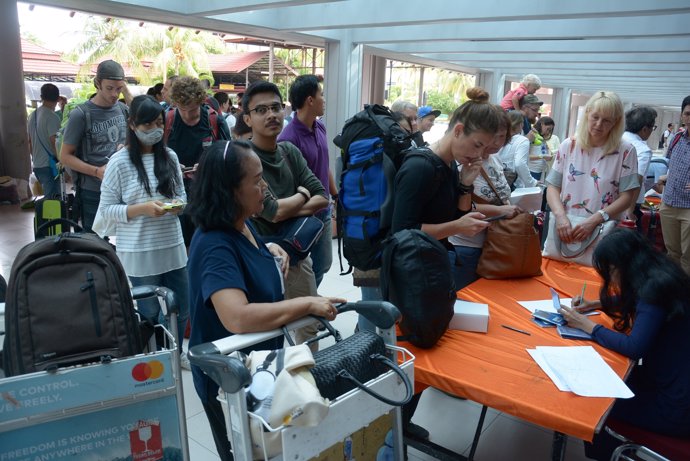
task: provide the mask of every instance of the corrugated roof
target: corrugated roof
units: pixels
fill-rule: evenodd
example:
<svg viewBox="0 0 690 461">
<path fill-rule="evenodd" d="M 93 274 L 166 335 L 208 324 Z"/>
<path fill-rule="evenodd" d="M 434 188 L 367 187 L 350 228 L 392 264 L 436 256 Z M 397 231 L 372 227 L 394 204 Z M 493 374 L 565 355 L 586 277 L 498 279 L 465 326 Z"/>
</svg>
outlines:
<svg viewBox="0 0 690 461">
<path fill-rule="evenodd" d="M 60 53 L 32 43 L 24 39 L 21 39 L 22 56 L 24 73 L 47 75 L 59 75 L 72 76 L 76 75 L 79 70 L 79 66 L 62 60 Z"/>
<path fill-rule="evenodd" d="M 239 53 L 219 55 L 209 55 L 208 58 L 210 68 L 213 72 L 222 73 L 238 73 L 243 71 L 263 58 L 268 56 L 269 51 L 257 51 L 255 52 Z"/>
</svg>

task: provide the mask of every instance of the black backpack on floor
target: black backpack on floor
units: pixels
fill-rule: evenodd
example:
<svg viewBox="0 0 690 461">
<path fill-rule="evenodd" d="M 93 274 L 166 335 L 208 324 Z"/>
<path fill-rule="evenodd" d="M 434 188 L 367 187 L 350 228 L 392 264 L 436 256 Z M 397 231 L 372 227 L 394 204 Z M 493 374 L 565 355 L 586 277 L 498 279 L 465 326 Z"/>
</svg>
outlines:
<svg viewBox="0 0 690 461">
<path fill-rule="evenodd" d="M 402 317 L 399 326 L 403 336 L 399 338 L 421 348 L 432 348 L 444 334 L 453 316 L 456 297 L 453 274 L 448 255 L 448 251 L 439 241 L 420 230 L 414 229 L 407 229 L 396 232 L 384 242 L 381 272 L 381 286 L 383 299 L 389 301 L 400 310 Z"/>
<path fill-rule="evenodd" d="M 65 366 L 102 361 L 135 355 L 143 351 L 143 345 L 127 277 L 111 245 L 94 234 L 61 234 L 28 244 L 18 254 L 13 264 L 8 285 L 5 313 L 4 369 L 7 376 L 54 369 Z"/>
</svg>

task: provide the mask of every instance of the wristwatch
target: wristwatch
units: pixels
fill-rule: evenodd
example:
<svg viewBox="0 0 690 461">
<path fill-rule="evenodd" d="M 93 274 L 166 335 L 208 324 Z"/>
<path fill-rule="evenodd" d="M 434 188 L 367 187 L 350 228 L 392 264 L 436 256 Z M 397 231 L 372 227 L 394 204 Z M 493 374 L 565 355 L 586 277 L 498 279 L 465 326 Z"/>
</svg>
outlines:
<svg viewBox="0 0 690 461">
<path fill-rule="evenodd" d="M 460 196 L 465 195 L 472 194 L 474 191 L 474 184 L 472 184 L 468 186 L 465 185 L 460 182 L 458 185 L 458 191 Z"/>
<path fill-rule="evenodd" d="M 602 209 L 598 210 L 598 212 L 602 217 L 604 222 L 605 222 L 609 221 L 610 217 L 609 214 Z"/>
</svg>

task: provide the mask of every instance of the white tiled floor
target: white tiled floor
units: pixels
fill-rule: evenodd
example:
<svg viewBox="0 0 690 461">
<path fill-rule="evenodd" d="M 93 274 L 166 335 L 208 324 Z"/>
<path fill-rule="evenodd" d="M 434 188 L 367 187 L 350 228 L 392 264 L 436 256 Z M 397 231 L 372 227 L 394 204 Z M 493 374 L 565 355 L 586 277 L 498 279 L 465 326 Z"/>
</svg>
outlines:
<svg viewBox="0 0 690 461">
<path fill-rule="evenodd" d="M 550 459 L 552 432 L 494 410 L 489 409 L 475 457 L 476 461 L 501 461 L 505 460 L 534 461 Z M 434 389 L 429 389 L 424 392 L 413 421 L 427 428 L 431 434 L 431 440 L 464 455 L 468 454 L 481 406 L 473 402 L 458 400 Z M 33 212 L 21 212 L 17 206 L 0 205 L 0 273 L 8 279 L 11 264 L 18 250 L 33 239 L 32 226 Z M 189 371 L 183 371 L 183 384 L 191 461 L 219 461 L 214 443 L 199 400 L 196 396 Z M 353 287 L 351 276 L 341 276 L 334 241 L 334 259 L 332 269 L 325 277 L 319 290 L 321 294 L 345 297 L 352 302 L 360 298 L 359 289 Z M 566 461 L 585 461 L 581 440 L 569 438 L 566 455 Z M 345 313 L 336 320 L 335 325 L 345 337 L 352 333 L 356 320 L 355 313 Z M 425 461 L 433 459 L 412 449 L 409 454 L 410 461 Z"/>
</svg>

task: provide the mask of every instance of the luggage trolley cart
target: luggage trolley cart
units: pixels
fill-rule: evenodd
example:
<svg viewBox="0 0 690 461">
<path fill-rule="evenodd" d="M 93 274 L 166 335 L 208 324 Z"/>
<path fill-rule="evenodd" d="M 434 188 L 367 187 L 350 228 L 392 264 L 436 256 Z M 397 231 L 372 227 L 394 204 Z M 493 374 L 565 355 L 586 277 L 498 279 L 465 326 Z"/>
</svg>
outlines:
<svg viewBox="0 0 690 461">
<path fill-rule="evenodd" d="M 314 459 L 331 459 L 318 456 L 344 441 L 343 451 L 338 454 L 340 459 L 350 459 L 347 454 L 349 437 L 386 414 L 391 416 L 394 456 L 396 460 L 404 460 L 401 412 L 400 407 L 389 405 L 371 396 L 362 390 L 355 388 L 330 402 L 328 414 L 316 427 L 282 426 L 274 429 L 263 423 L 269 432 L 280 432 L 282 441 L 282 454 L 270 460 L 303 461 Z M 266 332 L 235 335 L 216 341 L 195 346 L 188 351 L 191 364 L 198 366 L 221 387 L 219 398 L 223 406 L 228 434 L 236 461 L 252 461 L 252 443 L 250 435 L 250 419 L 259 417 L 248 411 L 245 388 L 251 383 L 251 374 L 239 358 L 227 356 L 231 352 L 242 349 L 283 334 L 282 328 Z M 377 332 L 383 339 L 390 354 L 410 380 L 414 383 L 414 356 L 407 350 L 396 345 L 395 324 L 400 316 L 398 309 L 388 302 L 373 302 L 347 303 L 339 308 L 339 312 L 354 311 L 364 316 L 377 326 Z M 389 371 L 364 384 L 370 389 L 391 399 L 403 399 L 406 394 L 405 384 L 394 372 Z M 288 325 L 286 329 L 290 331 L 312 324 L 315 320 L 311 318 L 303 318 Z"/>
<path fill-rule="evenodd" d="M 127 459 L 134 461 L 179 460 L 189 461 L 189 455 L 179 357 L 176 340 L 178 336 L 176 319 L 178 308 L 174 293 L 166 288 L 147 286 L 132 289 L 133 299 L 157 296 L 169 317 L 172 334 L 161 325 L 154 327 L 162 332 L 165 342 L 163 350 L 157 350 L 154 338 L 149 343 L 149 352 L 126 358 L 107 360 L 97 364 L 67 367 L 0 379 L 0 459 L 16 461 L 60 460 Z"/>
</svg>

